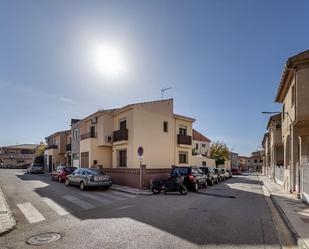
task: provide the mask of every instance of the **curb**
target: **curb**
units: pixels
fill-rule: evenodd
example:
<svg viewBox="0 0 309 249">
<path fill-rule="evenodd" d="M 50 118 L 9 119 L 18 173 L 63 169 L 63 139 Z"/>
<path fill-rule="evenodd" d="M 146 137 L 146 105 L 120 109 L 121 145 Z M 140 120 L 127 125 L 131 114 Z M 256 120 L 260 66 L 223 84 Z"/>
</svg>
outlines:
<svg viewBox="0 0 309 249">
<path fill-rule="evenodd" d="M 0 236 L 2 236 L 12 231 L 16 228 L 16 224 L 17 224 L 15 219 L 7 203 L 6 199 L 2 190 L 0 186 L 0 200 L 1 198 L 3 202 L 5 207 L 5 210 L 1 212 L 1 215 L 5 215 L 7 219 L 10 223 L 11 224 L 10 227 L 9 227 L 4 230 L 0 231 Z"/>
<path fill-rule="evenodd" d="M 288 227 L 290 231 L 296 239 L 297 243 L 299 249 L 309 249 L 309 248 L 300 236 L 297 231 L 296 231 L 282 208 L 275 198 L 276 197 L 272 194 L 270 194 L 270 197 L 280 214 L 280 215 L 285 222 Z"/>
<path fill-rule="evenodd" d="M 137 195 L 142 195 L 146 196 L 151 195 L 153 194 L 151 192 L 147 193 L 137 192 L 128 191 L 123 189 L 116 188 L 112 186 L 109 188 L 116 191 L 132 194 Z"/>
<path fill-rule="evenodd" d="M 263 180 L 259 177 L 261 182 L 262 182 L 264 187 L 267 188 L 268 192 L 269 192 L 270 196 L 269 196 L 272 201 L 273 202 L 281 217 L 283 219 L 287 226 L 290 231 L 293 235 L 296 240 L 298 248 L 301 249 L 309 249 L 309 248 L 297 232 L 293 226 L 282 208 L 276 199 L 274 194 L 271 194 L 271 192 L 267 185 L 265 185 Z"/>
</svg>

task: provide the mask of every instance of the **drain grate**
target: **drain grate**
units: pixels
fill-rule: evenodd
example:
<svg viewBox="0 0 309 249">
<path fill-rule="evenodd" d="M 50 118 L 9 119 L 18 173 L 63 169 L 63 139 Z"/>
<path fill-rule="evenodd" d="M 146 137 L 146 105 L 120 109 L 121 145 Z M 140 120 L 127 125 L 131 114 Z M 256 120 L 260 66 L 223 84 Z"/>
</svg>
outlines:
<svg viewBox="0 0 309 249">
<path fill-rule="evenodd" d="M 62 237 L 61 236 L 59 233 L 52 232 L 48 232 L 50 233 L 46 233 L 35 235 L 30 237 L 26 242 L 27 243 L 31 245 L 41 245 L 46 244 L 57 241 L 58 240 Z"/>
</svg>

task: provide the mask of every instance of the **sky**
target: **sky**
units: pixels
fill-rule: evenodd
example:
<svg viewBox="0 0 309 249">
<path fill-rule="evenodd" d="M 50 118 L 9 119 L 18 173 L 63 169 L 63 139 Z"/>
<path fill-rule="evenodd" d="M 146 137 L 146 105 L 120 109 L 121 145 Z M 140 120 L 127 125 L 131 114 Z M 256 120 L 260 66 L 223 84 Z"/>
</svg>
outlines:
<svg viewBox="0 0 309 249">
<path fill-rule="evenodd" d="M 261 115 L 261 111 L 278 111 L 282 108 L 274 102 L 276 93 L 286 60 L 290 57 L 309 48 L 309 1 L 259 0 L 219 0 L 207 1 L 157 0 L 141 1 L 129 0 L 97 1 L 61 0 L 45 1 L 8 1 L 0 0 L 0 146 L 22 143 L 38 143 L 53 132 L 68 129 L 71 118 L 82 118 L 98 110 L 119 107 L 132 103 L 161 99 L 161 89 L 165 87 L 173 87 L 165 93 L 165 98 L 174 98 L 174 113 L 195 117 L 194 127 L 213 141 L 223 141 L 235 152 L 246 155 L 260 148 L 261 141 L 266 128 L 268 116 Z M 105 66 L 120 66 L 114 75 L 105 74 L 97 61 L 98 48 L 103 47 L 112 48 L 120 59 L 116 61 L 109 60 Z"/>
</svg>

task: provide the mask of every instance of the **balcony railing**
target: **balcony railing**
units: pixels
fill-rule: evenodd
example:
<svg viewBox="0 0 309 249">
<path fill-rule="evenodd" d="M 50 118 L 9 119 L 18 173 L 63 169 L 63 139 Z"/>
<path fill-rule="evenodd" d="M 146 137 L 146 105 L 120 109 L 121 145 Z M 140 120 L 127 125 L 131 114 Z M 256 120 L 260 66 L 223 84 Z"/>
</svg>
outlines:
<svg viewBox="0 0 309 249">
<path fill-rule="evenodd" d="M 71 144 L 66 144 L 66 151 L 71 151 Z"/>
<path fill-rule="evenodd" d="M 179 144 L 188 145 L 192 145 L 192 137 L 187 135 L 178 134 L 177 139 L 177 143 Z"/>
<path fill-rule="evenodd" d="M 35 156 L 35 154 L 26 154 L 14 153 L 11 153 L 7 154 L 2 154 L 1 157 L 6 159 L 13 158 L 34 158 Z"/>
<path fill-rule="evenodd" d="M 80 140 L 82 140 L 90 138 L 97 138 L 97 134 L 92 132 L 88 132 L 88 133 L 83 134 L 80 136 Z"/>
<path fill-rule="evenodd" d="M 113 142 L 121 141 L 126 140 L 128 140 L 128 129 L 124 130 L 118 130 L 113 132 Z"/>
<path fill-rule="evenodd" d="M 54 145 L 49 145 L 45 148 L 48 149 L 57 149 L 58 147 L 58 145 L 52 144 Z"/>
</svg>

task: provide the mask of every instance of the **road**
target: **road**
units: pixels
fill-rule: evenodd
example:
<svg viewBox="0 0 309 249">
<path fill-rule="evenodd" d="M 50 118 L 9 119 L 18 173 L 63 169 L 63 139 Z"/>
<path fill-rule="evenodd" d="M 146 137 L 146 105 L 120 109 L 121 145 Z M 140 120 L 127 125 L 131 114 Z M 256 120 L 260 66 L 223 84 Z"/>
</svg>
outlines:
<svg viewBox="0 0 309 249">
<path fill-rule="evenodd" d="M 282 244 L 284 248 L 294 248 L 295 244 L 283 222 L 263 193 L 261 183 L 256 175 L 238 176 L 195 193 L 190 192 L 185 197 L 178 194 L 138 196 L 110 190 L 92 190 L 83 192 L 74 187 L 66 187 L 62 184 L 50 180 L 48 175 L 30 175 L 21 170 L 13 170 L 1 169 L 0 174 L 0 183 L 17 222 L 17 228 L 13 231 L 0 238 L 0 248 L 34 248 L 25 242 L 31 236 L 47 232 L 56 232 L 61 234 L 61 239 L 43 246 L 36 246 L 35 248 L 55 248 L 60 249 L 101 248 L 178 248 L 281 248 Z"/>
</svg>

